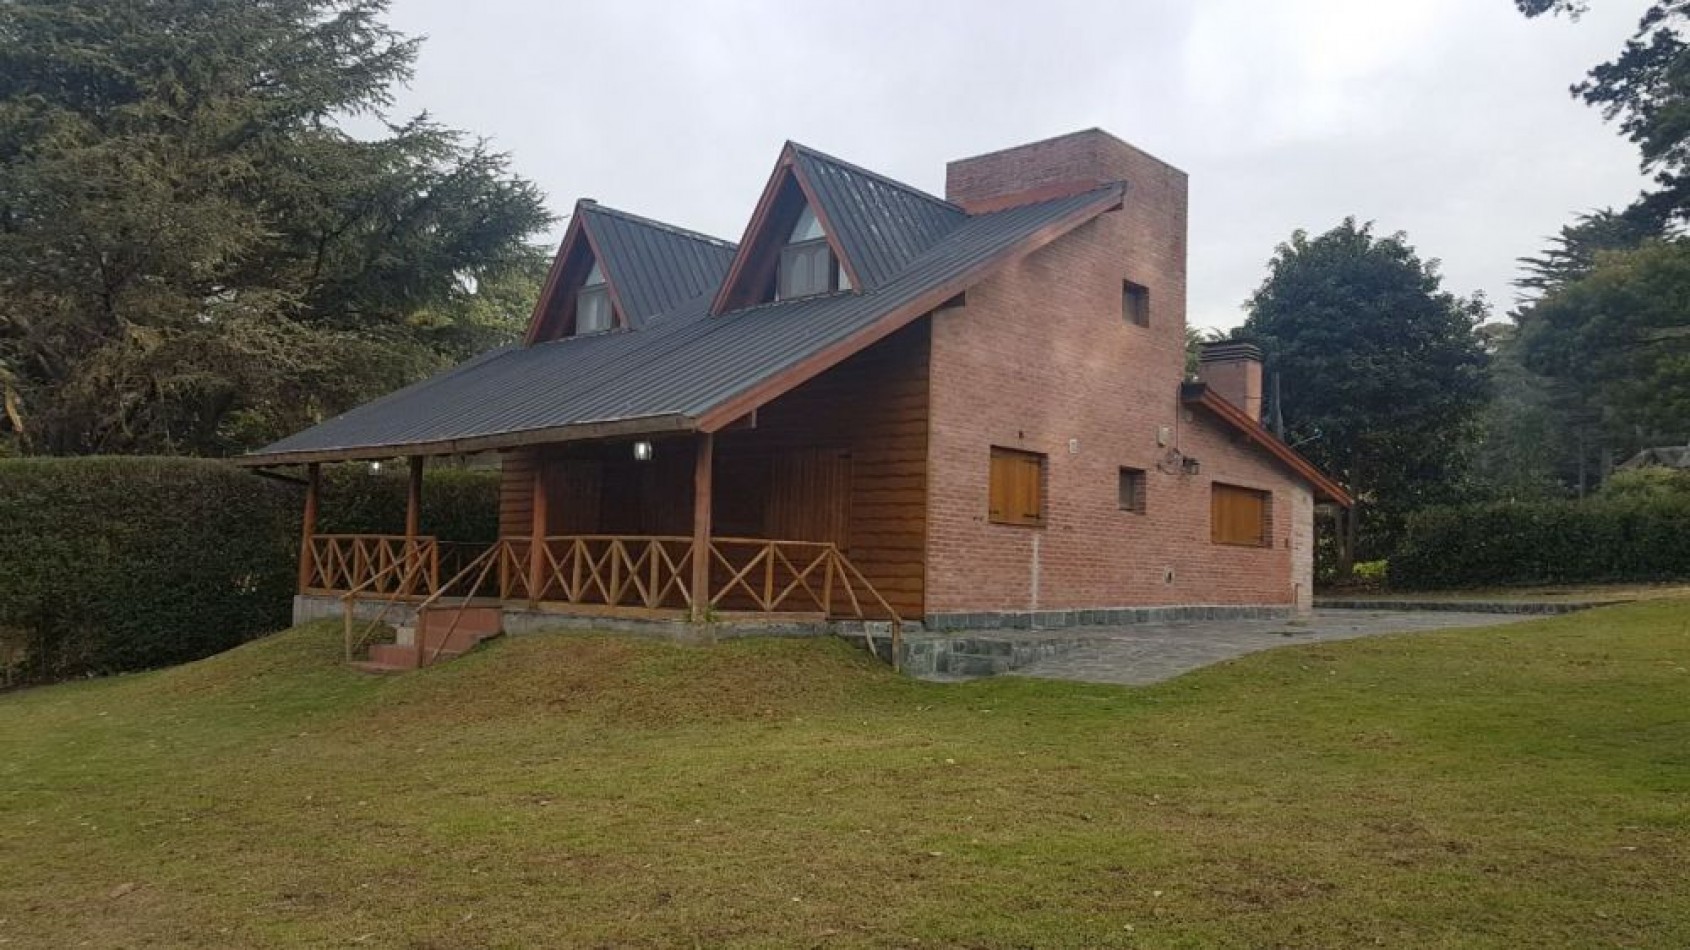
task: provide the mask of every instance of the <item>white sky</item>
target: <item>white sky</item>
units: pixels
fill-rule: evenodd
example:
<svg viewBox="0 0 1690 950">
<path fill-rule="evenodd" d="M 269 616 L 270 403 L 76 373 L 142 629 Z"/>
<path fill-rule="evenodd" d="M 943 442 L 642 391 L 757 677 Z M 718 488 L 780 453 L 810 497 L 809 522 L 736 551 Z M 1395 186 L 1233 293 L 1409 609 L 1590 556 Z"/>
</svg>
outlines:
<svg viewBox="0 0 1690 950">
<path fill-rule="evenodd" d="M 1577 211 L 1628 203 L 1642 185 L 1633 147 L 1566 91 L 1589 67 L 1617 53 L 1647 0 L 1602 0 L 1580 21 L 1523 18 L 1508 0 L 1121 0 L 1110 2 L 916 0 L 810 3 L 746 0 L 708 3 L 394 0 L 389 22 L 404 33 L 427 36 L 413 85 L 399 99 L 400 115 L 426 109 L 449 125 L 487 137 L 548 193 L 553 213 L 564 214 L 579 195 L 737 241 L 782 142 L 791 138 L 940 194 L 945 160 L 1098 125 L 1191 173 L 1190 322 L 1225 328 L 1242 321 L 1241 302 L 1260 283 L 1273 248 L 1296 228 L 1322 232 L 1352 213 L 1387 233 L 1403 229 L 1424 257 L 1441 259 L 1447 289 L 1488 294 L 1500 317 L 1512 300 L 1516 258 L 1534 251 Z"/>
</svg>

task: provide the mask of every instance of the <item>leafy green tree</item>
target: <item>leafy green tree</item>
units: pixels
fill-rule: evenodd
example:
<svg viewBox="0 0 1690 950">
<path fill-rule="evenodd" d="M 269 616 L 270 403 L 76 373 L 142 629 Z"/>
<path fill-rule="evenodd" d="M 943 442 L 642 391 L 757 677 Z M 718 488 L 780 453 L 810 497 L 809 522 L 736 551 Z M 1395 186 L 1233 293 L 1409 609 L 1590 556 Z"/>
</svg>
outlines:
<svg viewBox="0 0 1690 950">
<path fill-rule="evenodd" d="M 1527 366 L 1587 394 L 1600 412 L 1602 429 L 1616 449 L 1634 449 L 1648 443 L 1682 442 L 1690 432 L 1690 321 L 1683 304 L 1690 296 L 1690 239 L 1652 241 L 1635 250 L 1600 254 L 1590 274 L 1557 288 L 1521 315 L 1523 352 Z"/>
<path fill-rule="evenodd" d="M 0 429 L 35 453 L 166 452 L 213 454 L 237 451 L 351 406 L 511 335 L 544 267 L 544 254 L 528 242 L 550 222 L 536 187 L 510 173 L 506 158 L 423 116 L 395 123 L 385 118 L 394 85 L 408 79 L 418 45 L 382 24 L 387 0 L 14 0 L 0 5 L 0 395 Z M 350 119 L 380 133 L 361 137 L 346 130 Z"/>
<path fill-rule="evenodd" d="M 1423 262 L 1401 234 L 1376 238 L 1371 227 L 1350 219 L 1316 238 L 1299 231 L 1275 251 L 1266 280 L 1247 303 L 1249 316 L 1236 335 L 1259 344 L 1280 384 L 1281 408 L 1289 440 L 1354 491 L 1359 505 L 1339 520 L 1335 541 L 1337 574 L 1348 578 L 1355 561 L 1386 555 L 1408 512 L 1452 496 L 1464 478 L 1477 432 L 1477 418 L 1488 397 L 1487 354 L 1475 331 L 1489 309 L 1481 296 L 1463 299 L 1443 290 L 1435 262 Z"/>
<path fill-rule="evenodd" d="M 1513 323 L 1498 321 L 1482 325 L 1478 332 L 1491 356 L 1490 372 L 1493 394 L 1478 418 L 1479 434 L 1473 459 L 1471 492 L 1475 497 L 1511 501 L 1551 499 L 1565 494 L 1563 468 L 1566 460 L 1573 457 L 1578 433 L 1569 425 L 1556 383 L 1526 368 L 1520 352 L 1519 327 Z"/>
<path fill-rule="evenodd" d="M 1574 95 L 1600 110 L 1606 119 L 1618 122 L 1622 133 L 1639 148 L 1642 168 L 1655 176 L 1656 190 L 1643 196 L 1630 213 L 1661 222 L 1690 220 L 1690 0 L 1657 0 L 1645 9 L 1635 32 L 1615 58 L 1592 69 L 1585 80 L 1571 87 Z M 1584 0 L 1516 0 L 1516 6 L 1529 17 L 1561 13 L 1575 18 L 1589 6 Z"/>
</svg>

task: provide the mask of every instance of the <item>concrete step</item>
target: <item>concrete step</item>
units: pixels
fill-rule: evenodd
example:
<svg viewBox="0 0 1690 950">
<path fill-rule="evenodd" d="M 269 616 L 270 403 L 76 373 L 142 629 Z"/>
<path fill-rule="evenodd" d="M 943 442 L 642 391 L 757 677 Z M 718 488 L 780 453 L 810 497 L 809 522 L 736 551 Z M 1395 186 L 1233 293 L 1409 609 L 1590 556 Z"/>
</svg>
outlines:
<svg viewBox="0 0 1690 950">
<path fill-rule="evenodd" d="M 370 647 L 368 661 L 354 662 L 353 666 L 368 672 L 398 672 L 418 669 L 418 653 L 413 646 L 394 644 L 378 644 Z M 431 647 L 426 654 L 431 663 L 442 663 L 461 656 L 468 651 L 446 649 L 440 651 L 437 656 Z"/>
</svg>

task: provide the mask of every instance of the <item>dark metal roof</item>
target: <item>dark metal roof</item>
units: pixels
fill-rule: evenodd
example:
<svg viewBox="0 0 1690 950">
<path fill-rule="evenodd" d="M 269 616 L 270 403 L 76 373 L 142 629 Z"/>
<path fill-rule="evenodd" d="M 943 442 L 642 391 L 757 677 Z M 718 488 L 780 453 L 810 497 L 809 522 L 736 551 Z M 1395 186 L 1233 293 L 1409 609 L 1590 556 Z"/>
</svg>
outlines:
<svg viewBox="0 0 1690 950">
<path fill-rule="evenodd" d="M 879 288 L 761 305 L 713 317 L 709 315 L 710 293 L 702 294 L 636 330 L 605 333 L 496 350 L 439 375 L 359 407 L 246 457 L 248 465 L 309 460 L 314 457 L 371 458 L 411 453 L 475 450 L 593 433 L 690 428 L 699 416 L 884 319 L 921 303 L 939 290 L 969 284 L 1020 249 L 1091 218 L 1120 203 L 1118 185 L 965 219 Z"/>
<path fill-rule="evenodd" d="M 969 217 L 961 208 L 912 187 L 792 142 L 794 157 L 833 231 L 833 235 L 866 289 L 876 289 L 904 269 L 913 259 L 936 244 Z"/>
<path fill-rule="evenodd" d="M 714 290 L 722 280 L 737 250 L 733 243 L 585 201 L 577 209 L 602 258 L 601 263 L 624 308 L 627 319 L 637 328 L 650 318 L 673 309 L 691 299 Z"/>
</svg>

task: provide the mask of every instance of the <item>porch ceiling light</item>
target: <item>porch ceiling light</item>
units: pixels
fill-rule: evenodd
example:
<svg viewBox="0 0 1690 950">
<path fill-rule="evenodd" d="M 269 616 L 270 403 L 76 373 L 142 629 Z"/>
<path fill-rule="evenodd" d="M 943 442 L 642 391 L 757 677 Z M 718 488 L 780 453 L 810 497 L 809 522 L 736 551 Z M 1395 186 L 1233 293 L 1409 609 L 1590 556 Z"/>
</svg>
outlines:
<svg viewBox="0 0 1690 950">
<path fill-rule="evenodd" d="M 638 461 L 648 461 L 652 459 L 653 455 L 653 444 L 649 441 L 641 440 L 635 442 L 633 448 L 634 458 Z"/>
</svg>

